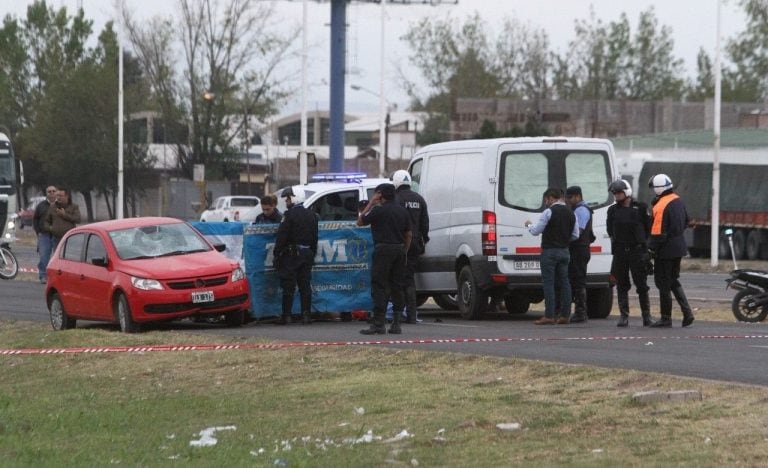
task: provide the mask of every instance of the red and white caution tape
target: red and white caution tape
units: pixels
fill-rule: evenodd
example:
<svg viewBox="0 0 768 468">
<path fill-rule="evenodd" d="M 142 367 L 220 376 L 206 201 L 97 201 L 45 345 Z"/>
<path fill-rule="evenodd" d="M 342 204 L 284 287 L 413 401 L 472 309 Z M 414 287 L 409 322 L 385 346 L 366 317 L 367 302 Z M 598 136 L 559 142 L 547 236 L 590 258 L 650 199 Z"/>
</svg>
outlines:
<svg viewBox="0 0 768 468">
<path fill-rule="evenodd" d="M 579 341 L 614 341 L 653 340 L 711 340 L 734 339 L 768 339 L 768 335 L 701 335 L 699 336 L 606 336 L 584 337 L 564 337 L 470 338 L 416 339 L 350 341 L 310 342 L 295 342 L 225 344 L 162 345 L 81 347 L 63 348 L 40 348 L 0 349 L 0 355 L 29 355 L 74 354 L 130 353 L 238 350 L 274 350 L 281 349 L 335 346 L 349 346 L 435 344 L 489 343 Z"/>
</svg>

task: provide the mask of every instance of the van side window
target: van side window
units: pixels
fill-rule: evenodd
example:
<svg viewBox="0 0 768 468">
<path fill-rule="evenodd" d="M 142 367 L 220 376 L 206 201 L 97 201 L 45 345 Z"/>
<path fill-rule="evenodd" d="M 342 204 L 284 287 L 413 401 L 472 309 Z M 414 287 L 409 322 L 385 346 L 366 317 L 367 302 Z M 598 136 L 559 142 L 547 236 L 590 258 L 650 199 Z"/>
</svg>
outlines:
<svg viewBox="0 0 768 468">
<path fill-rule="evenodd" d="M 523 210 L 536 211 L 542 207 L 542 194 L 550 186 L 549 163 L 547 155 L 540 153 L 507 153 L 502 156 L 501 172 L 502 184 L 500 196 L 502 204 Z"/>
<path fill-rule="evenodd" d="M 411 180 L 411 190 L 415 192 L 419 192 L 419 188 L 421 179 L 421 172 L 423 164 L 423 160 L 419 160 L 412 163 L 410 170 Z"/>
<path fill-rule="evenodd" d="M 611 182 L 607 155 L 602 153 L 582 152 L 575 152 L 566 155 L 565 160 L 565 173 L 567 182 L 567 186 L 577 185 L 581 187 L 584 201 L 591 207 L 595 207 L 609 205 L 613 202 L 613 197 L 607 192 L 606 188 Z"/>
</svg>

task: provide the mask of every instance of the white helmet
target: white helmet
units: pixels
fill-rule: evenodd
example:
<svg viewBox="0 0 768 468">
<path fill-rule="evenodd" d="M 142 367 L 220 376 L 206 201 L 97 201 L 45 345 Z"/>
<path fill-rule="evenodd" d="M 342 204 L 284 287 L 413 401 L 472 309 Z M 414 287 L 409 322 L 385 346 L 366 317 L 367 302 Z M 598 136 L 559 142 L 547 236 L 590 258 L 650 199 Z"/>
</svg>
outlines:
<svg viewBox="0 0 768 468">
<path fill-rule="evenodd" d="M 659 195 L 668 190 L 673 188 L 673 184 L 670 178 L 665 174 L 658 174 L 651 177 L 648 184 L 649 188 L 653 188 L 656 195 Z"/>
<path fill-rule="evenodd" d="M 296 186 L 292 186 L 294 187 L 289 187 L 283 190 L 281 194 L 282 198 L 290 197 L 293 204 L 298 204 L 303 203 L 306 199 L 306 195 L 305 191 L 302 187 Z"/>
<path fill-rule="evenodd" d="M 402 185 L 406 185 L 411 186 L 411 177 L 407 170 L 397 170 L 392 175 L 391 179 L 395 188 L 399 188 Z"/>
<path fill-rule="evenodd" d="M 615 193 L 623 192 L 626 197 L 632 197 L 632 189 L 629 183 L 626 180 L 620 179 L 611 183 L 608 188 L 608 192 Z"/>
</svg>

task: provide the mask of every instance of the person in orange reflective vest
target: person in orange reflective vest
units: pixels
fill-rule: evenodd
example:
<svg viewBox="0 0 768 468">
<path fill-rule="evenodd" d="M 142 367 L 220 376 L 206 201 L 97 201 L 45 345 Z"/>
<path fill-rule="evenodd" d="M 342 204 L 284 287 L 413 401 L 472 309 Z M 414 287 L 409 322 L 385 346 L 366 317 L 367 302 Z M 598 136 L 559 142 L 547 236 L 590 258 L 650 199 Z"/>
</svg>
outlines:
<svg viewBox="0 0 768 468">
<path fill-rule="evenodd" d="M 672 326 L 671 315 L 673 294 L 680 307 L 683 314 L 682 327 L 691 326 L 694 320 L 694 316 L 679 280 L 681 258 L 687 254 L 687 247 L 683 234 L 689 223 L 686 207 L 682 199 L 674 192 L 672 180 L 666 174 L 658 174 L 650 178 L 649 187 L 653 189 L 656 196 L 652 203 L 651 229 L 648 247 L 651 254 L 655 259 L 654 282 L 659 291 L 660 301 L 660 319 L 650 326 L 657 328 L 667 328 Z"/>
</svg>

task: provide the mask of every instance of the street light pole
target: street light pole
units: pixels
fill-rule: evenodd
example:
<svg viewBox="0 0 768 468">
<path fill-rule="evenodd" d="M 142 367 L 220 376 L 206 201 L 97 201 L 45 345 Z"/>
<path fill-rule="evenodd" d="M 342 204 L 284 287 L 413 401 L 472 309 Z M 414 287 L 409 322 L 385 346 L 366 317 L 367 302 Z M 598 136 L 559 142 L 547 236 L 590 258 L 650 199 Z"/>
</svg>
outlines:
<svg viewBox="0 0 768 468">
<path fill-rule="evenodd" d="M 379 177 L 386 177 L 386 157 L 388 153 L 388 132 L 390 121 L 390 109 L 393 108 L 392 104 L 385 98 L 383 94 L 375 92 L 371 90 L 356 84 L 350 84 L 351 89 L 358 91 L 362 91 L 378 97 L 382 104 L 380 108 L 379 135 L 379 145 L 380 149 L 379 166 Z"/>
<path fill-rule="evenodd" d="M 379 164 L 379 177 L 386 177 L 386 161 L 388 154 L 387 147 L 389 118 L 388 107 L 385 97 L 385 29 L 385 6 L 386 0 L 382 0 L 380 13 L 381 17 L 380 34 L 381 34 L 380 43 L 380 88 L 379 92 L 380 104 L 380 150 L 383 150 L 380 155 Z"/>
</svg>

